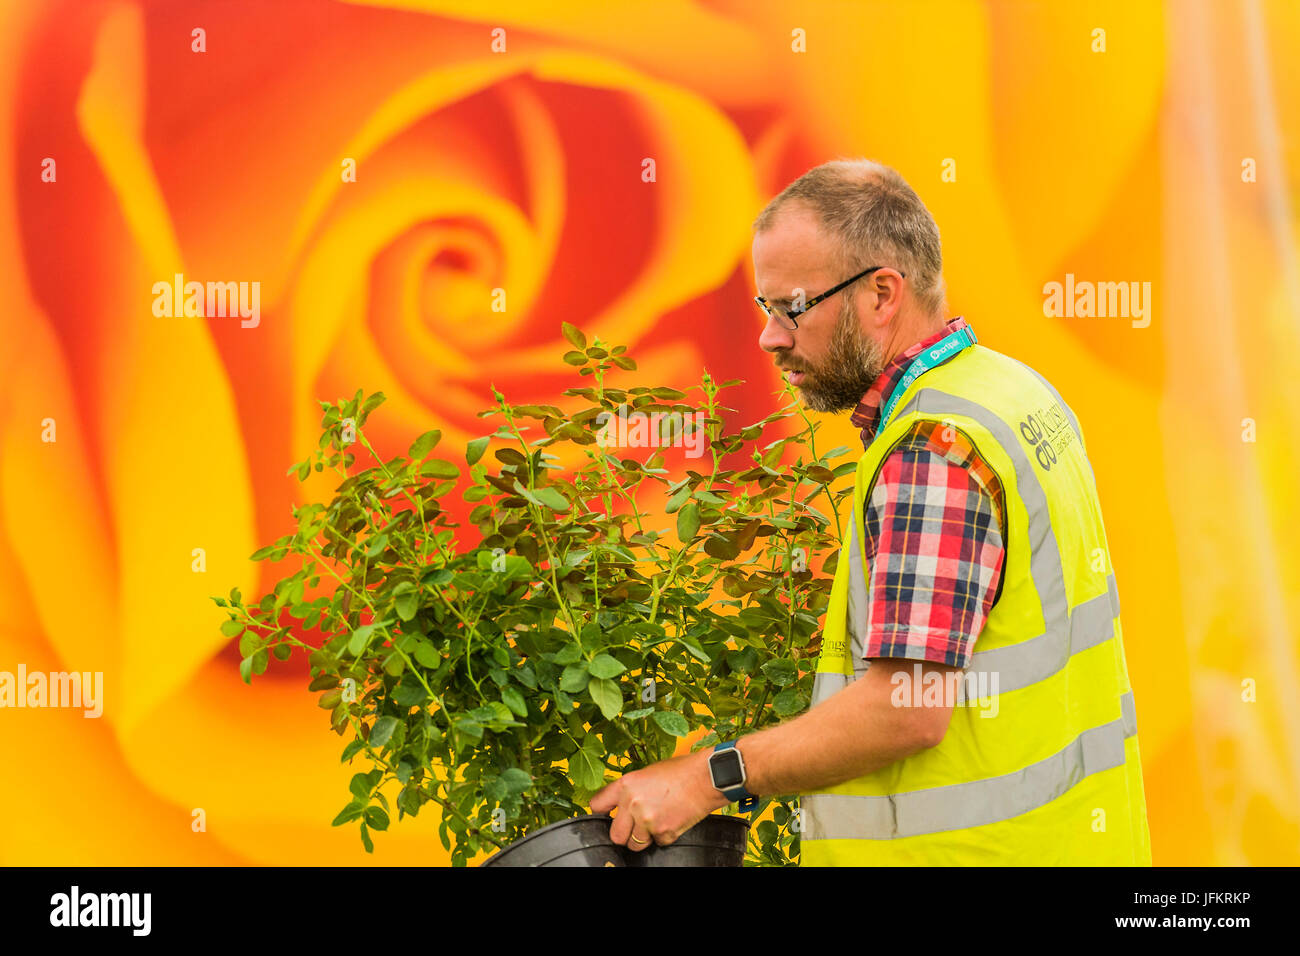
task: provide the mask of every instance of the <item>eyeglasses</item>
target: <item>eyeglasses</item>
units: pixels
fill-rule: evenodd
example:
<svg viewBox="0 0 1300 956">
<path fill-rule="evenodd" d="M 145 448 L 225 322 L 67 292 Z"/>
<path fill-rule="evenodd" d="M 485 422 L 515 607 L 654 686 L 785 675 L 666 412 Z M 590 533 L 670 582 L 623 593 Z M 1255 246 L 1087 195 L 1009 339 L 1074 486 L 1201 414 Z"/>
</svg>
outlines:
<svg viewBox="0 0 1300 956">
<path fill-rule="evenodd" d="M 875 266 L 867 269 L 813 298 L 806 300 L 801 309 L 787 309 L 773 305 L 760 296 L 755 296 L 755 301 L 766 315 L 777 320 L 780 325 L 788 330 L 793 331 L 798 329 L 797 317 L 859 279 L 886 266 Z M 900 277 L 905 278 L 905 273 L 899 272 Z"/>
</svg>

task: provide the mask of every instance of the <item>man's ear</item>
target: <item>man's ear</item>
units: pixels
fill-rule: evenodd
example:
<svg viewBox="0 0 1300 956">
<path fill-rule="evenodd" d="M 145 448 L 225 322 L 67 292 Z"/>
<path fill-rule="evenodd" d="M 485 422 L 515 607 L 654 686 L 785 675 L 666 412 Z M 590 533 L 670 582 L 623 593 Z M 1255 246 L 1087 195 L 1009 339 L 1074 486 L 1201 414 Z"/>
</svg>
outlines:
<svg viewBox="0 0 1300 956">
<path fill-rule="evenodd" d="M 871 284 L 869 288 L 872 311 L 876 315 L 878 323 L 882 325 L 892 320 L 901 308 L 903 295 L 903 279 L 895 272 L 881 271 L 870 275 Z"/>
</svg>

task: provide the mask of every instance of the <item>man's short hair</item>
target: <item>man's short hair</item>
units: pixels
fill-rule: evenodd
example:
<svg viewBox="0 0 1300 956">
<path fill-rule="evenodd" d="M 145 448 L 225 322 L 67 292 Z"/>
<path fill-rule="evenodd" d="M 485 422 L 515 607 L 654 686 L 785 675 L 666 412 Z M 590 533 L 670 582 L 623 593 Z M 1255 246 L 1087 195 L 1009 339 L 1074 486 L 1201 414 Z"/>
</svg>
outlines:
<svg viewBox="0 0 1300 956">
<path fill-rule="evenodd" d="M 755 235 L 771 227 L 779 210 L 791 201 L 802 203 L 815 214 L 823 226 L 837 241 L 840 254 L 838 264 L 845 278 L 874 265 L 890 266 L 905 274 L 921 307 L 932 314 L 942 311 L 945 299 L 940 238 L 937 224 L 925 205 L 898 172 L 890 167 L 867 159 L 838 159 L 817 166 L 799 177 L 768 203 L 752 225 Z"/>
</svg>

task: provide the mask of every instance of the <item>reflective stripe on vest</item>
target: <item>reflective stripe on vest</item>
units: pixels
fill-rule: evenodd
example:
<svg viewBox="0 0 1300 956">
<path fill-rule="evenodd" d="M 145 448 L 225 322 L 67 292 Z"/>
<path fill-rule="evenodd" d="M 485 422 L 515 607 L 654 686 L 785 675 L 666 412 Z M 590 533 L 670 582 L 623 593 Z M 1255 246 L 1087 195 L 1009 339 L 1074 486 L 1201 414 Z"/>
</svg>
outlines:
<svg viewBox="0 0 1300 956">
<path fill-rule="evenodd" d="M 1126 761 L 1125 740 L 1137 732 L 1132 691 L 1120 696 L 1121 717 L 1083 732 L 1060 752 L 1013 773 L 998 777 L 899 794 L 867 796 L 819 793 L 800 798 L 807 817 L 805 839 L 891 839 L 986 825 L 1018 816 L 1051 802 L 1088 776 L 1122 766 Z"/>
<path fill-rule="evenodd" d="M 1136 734 L 1136 716 L 1131 690 L 1119 697 L 1120 718 L 1083 731 L 1059 752 L 1014 772 L 979 780 L 885 795 L 814 793 L 800 798 L 807 817 L 803 839 L 889 839 L 973 827 L 1002 821 L 1050 803 L 1087 777 L 1125 764 L 1125 740 Z M 1106 593 L 1080 603 L 1070 612 L 1061 557 L 1043 486 L 1010 427 L 1002 418 L 974 401 L 933 388 L 921 388 L 898 413 L 959 414 L 980 423 L 996 440 L 1014 467 L 1018 493 L 1028 517 L 1029 571 L 1041 608 L 1045 633 L 1015 644 L 974 653 L 967 671 L 999 674 L 999 694 L 1022 689 L 1054 676 L 1068 666 L 1071 656 L 1102 644 L 1115 636 L 1114 620 L 1120 612 L 1114 573 L 1108 575 Z M 814 679 L 813 707 L 861 676 L 870 665 L 862 657 L 870 592 L 858 537 L 863 517 L 855 494 L 848 558 L 848 648 L 853 675 L 819 667 Z M 1073 414 L 1060 402 L 1081 445 L 1083 437 Z M 966 700 L 966 681 L 958 681 L 957 703 Z"/>
</svg>

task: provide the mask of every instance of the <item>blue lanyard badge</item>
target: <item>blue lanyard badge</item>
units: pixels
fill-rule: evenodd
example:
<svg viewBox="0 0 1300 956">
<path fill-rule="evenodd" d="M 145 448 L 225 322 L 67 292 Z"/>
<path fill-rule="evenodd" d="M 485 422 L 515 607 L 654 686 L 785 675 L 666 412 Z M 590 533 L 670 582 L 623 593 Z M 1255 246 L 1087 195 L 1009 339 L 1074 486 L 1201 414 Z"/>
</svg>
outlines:
<svg viewBox="0 0 1300 956">
<path fill-rule="evenodd" d="M 977 339 L 969 326 L 951 333 L 935 344 L 925 349 L 915 357 L 903 376 L 890 394 L 883 408 L 877 433 L 883 430 L 890 417 L 895 405 L 907 388 L 924 373 L 952 358 L 966 348 L 976 343 Z"/>
</svg>

